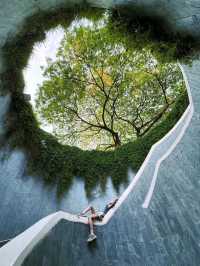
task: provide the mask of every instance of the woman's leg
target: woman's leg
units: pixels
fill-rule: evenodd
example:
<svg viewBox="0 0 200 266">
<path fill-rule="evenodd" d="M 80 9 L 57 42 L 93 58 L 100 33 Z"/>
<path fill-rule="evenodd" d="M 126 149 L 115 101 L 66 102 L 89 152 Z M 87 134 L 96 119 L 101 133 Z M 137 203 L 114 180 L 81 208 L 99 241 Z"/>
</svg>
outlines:
<svg viewBox="0 0 200 266">
<path fill-rule="evenodd" d="M 90 216 L 88 219 L 88 222 L 90 230 L 90 234 L 94 234 L 94 229 L 93 220 Z"/>
<path fill-rule="evenodd" d="M 96 214 L 96 212 L 93 206 L 90 206 L 88 207 L 80 213 L 82 214 L 80 215 L 83 215 L 90 211 L 91 211 L 92 214 Z"/>
</svg>

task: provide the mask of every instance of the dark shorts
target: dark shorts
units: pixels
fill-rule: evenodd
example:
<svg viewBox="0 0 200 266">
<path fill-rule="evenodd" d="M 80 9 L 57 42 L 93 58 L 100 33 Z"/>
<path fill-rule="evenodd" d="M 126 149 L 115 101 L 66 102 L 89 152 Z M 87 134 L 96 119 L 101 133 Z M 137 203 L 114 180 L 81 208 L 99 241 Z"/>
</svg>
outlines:
<svg viewBox="0 0 200 266">
<path fill-rule="evenodd" d="M 110 208 L 107 206 L 106 206 L 103 212 L 104 214 L 105 216 L 111 208 Z"/>
<path fill-rule="evenodd" d="M 104 213 L 102 212 L 98 213 L 95 215 L 97 216 L 91 217 L 93 221 L 102 221 L 104 217 Z"/>
</svg>

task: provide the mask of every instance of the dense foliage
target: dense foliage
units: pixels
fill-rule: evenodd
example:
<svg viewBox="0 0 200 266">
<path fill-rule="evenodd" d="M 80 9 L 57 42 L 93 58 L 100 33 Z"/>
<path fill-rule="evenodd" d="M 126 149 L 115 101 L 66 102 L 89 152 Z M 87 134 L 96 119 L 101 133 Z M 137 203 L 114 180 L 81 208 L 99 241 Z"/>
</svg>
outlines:
<svg viewBox="0 0 200 266">
<path fill-rule="evenodd" d="M 19 114 L 21 119 L 16 125 L 14 134 L 10 137 L 10 144 L 14 147 L 23 148 L 29 154 L 28 167 L 28 173 L 34 175 L 43 177 L 47 183 L 57 184 L 59 196 L 68 189 L 72 181 L 74 176 L 80 176 L 85 182 L 85 186 L 88 197 L 94 187 L 99 184 L 104 191 L 107 180 L 110 176 L 116 189 L 118 189 L 119 185 L 127 182 L 127 172 L 130 167 L 135 171 L 139 169 L 153 144 L 160 140 L 176 123 L 183 113 L 188 104 L 188 99 L 186 91 L 176 102 L 172 110 L 161 123 L 151 130 L 144 136 L 132 142 L 130 142 L 112 151 L 84 151 L 76 147 L 60 144 L 54 136 L 38 128 L 37 122 L 34 117 L 30 104 L 26 102 L 19 94 L 13 94 L 13 110 Z"/>
<path fill-rule="evenodd" d="M 176 63 L 164 63 L 154 55 L 157 46 L 147 43 L 142 47 L 138 40 L 134 40 L 114 29 L 108 15 L 104 15 L 104 18 L 95 22 L 90 21 L 87 23 L 80 20 L 76 21 L 76 27 L 66 29 L 64 38 L 58 52 L 56 61 L 48 60 L 48 65 L 44 70 L 45 80 L 39 90 L 37 102 L 37 110 L 39 115 L 46 121 L 54 126 L 54 133 L 62 143 L 71 144 L 75 144 L 82 148 L 94 148 L 107 149 L 111 147 L 116 147 L 133 140 L 146 134 L 157 123 L 163 120 L 167 113 L 169 113 L 176 100 L 185 89 L 184 83 L 181 72 Z"/>
<path fill-rule="evenodd" d="M 28 155 L 27 168 L 27 174 L 31 174 L 57 185 L 59 193 L 66 190 L 70 185 L 74 175 L 82 177 L 85 181 L 87 191 L 89 195 L 92 188 L 97 184 L 101 184 L 102 190 L 105 186 L 107 177 L 111 176 L 116 189 L 120 183 L 126 182 L 127 171 L 128 167 L 132 167 L 136 171 L 141 165 L 153 144 L 164 136 L 176 123 L 183 113 L 188 104 L 187 92 L 180 96 L 173 107 L 172 112 L 157 126 L 140 139 L 123 145 L 114 151 L 84 151 L 74 147 L 59 144 L 55 137 L 41 130 L 34 115 L 31 105 L 24 100 L 23 95 L 24 81 L 23 83 L 22 69 L 26 66 L 34 44 L 35 42 L 44 40 L 46 31 L 60 24 L 67 27 L 76 14 L 80 14 L 80 8 L 75 11 L 64 7 L 59 9 L 46 12 L 41 10 L 31 18 L 27 19 L 14 39 L 8 39 L 3 49 L 3 53 L 5 65 L 5 70 L 2 76 L 1 91 L 5 93 L 11 92 L 11 103 L 9 112 L 6 118 L 7 134 L 5 137 L 8 142 L 3 139 L 1 145 L 8 143 L 11 149 L 22 149 Z M 170 38 L 168 42 L 160 38 L 151 40 L 148 32 L 154 32 L 154 27 L 152 23 L 148 23 L 148 30 L 144 29 L 142 24 L 133 24 L 128 20 L 126 24 L 123 23 L 131 17 L 120 15 L 120 19 L 114 16 L 113 23 L 117 23 L 116 32 L 123 34 L 125 25 L 129 31 L 129 38 L 142 47 L 148 45 L 156 56 L 167 62 L 176 61 L 177 58 L 182 59 L 186 55 L 181 51 L 186 51 L 190 53 L 189 47 L 194 47 L 190 41 L 181 41 L 177 38 Z M 85 18 L 86 14 L 90 19 L 96 19 L 102 13 L 97 10 L 92 9 L 92 11 L 87 9 L 82 14 Z M 177 41 L 181 44 L 183 49 L 178 46 Z M 158 35 L 162 37 L 162 32 Z"/>
</svg>

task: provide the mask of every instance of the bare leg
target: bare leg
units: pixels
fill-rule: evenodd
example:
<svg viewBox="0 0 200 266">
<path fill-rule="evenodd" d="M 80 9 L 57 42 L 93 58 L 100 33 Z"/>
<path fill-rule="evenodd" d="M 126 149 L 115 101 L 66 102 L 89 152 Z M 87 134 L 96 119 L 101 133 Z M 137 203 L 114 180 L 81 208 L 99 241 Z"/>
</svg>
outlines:
<svg viewBox="0 0 200 266">
<path fill-rule="evenodd" d="M 91 242 L 96 239 L 96 235 L 94 233 L 94 227 L 92 218 L 90 218 L 92 217 L 88 218 L 88 221 L 90 232 L 89 236 L 87 241 L 90 242 Z"/>
<path fill-rule="evenodd" d="M 86 209 L 81 212 L 81 215 L 83 215 L 90 211 L 91 211 L 92 214 L 95 214 L 96 212 L 93 206 L 90 206 L 86 208 Z"/>
<path fill-rule="evenodd" d="M 90 211 L 91 213 L 91 217 L 88 217 L 89 230 L 90 230 L 89 236 L 87 241 L 90 242 L 96 239 L 96 235 L 94 234 L 94 230 L 93 219 L 95 219 L 96 215 L 97 217 L 94 207 L 90 206 L 91 207 L 88 207 L 84 210 L 82 211 L 81 215 L 83 215 L 88 212 Z"/>
<path fill-rule="evenodd" d="M 88 220 L 88 222 L 90 230 L 90 234 L 94 234 L 94 228 L 93 221 L 91 217 L 89 217 Z"/>
</svg>

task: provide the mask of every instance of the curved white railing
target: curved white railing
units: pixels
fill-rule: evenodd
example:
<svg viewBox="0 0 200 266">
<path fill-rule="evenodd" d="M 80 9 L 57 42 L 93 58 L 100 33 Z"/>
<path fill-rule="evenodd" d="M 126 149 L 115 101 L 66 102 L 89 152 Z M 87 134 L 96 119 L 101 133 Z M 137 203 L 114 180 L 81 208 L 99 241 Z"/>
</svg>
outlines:
<svg viewBox="0 0 200 266">
<path fill-rule="evenodd" d="M 176 139 L 172 145 L 168 149 L 164 155 L 157 161 L 154 173 L 150 187 L 148 192 L 146 196 L 143 204 L 143 208 L 148 208 L 149 205 L 154 191 L 158 174 L 158 171 L 161 164 L 170 154 L 175 148 L 182 138 L 185 132 L 189 125 L 193 115 L 194 111 L 192 97 L 188 81 L 183 68 L 179 63 L 179 66 L 182 72 L 186 86 L 188 94 L 189 100 L 189 105 L 188 107 L 180 119 L 175 126 L 164 138 L 165 139 L 168 135 L 173 133 L 176 128 L 185 120 L 185 122 L 183 126 L 181 131 Z M 187 116 L 187 119 L 184 118 Z"/>
<path fill-rule="evenodd" d="M 54 213 L 42 219 L 38 222 L 16 237 L 7 244 L 0 249 L 0 265 L 5 266 L 12 266 L 10 265 L 20 266 L 25 258 L 36 244 L 61 220 L 64 219 L 68 221 L 76 222 L 87 223 L 87 218 L 75 216 L 65 212 L 60 211 L 55 213 Z"/>
<path fill-rule="evenodd" d="M 172 145 L 168 146 L 162 156 L 160 156 L 155 165 L 152 181 L 146 196 L 143 204 L 142 205 L 143 208 L 148 208 L 149 205 L 154 191 L 158 173 L 159 168 L 162 162 L 168 157 L 178 144 L 182 138 L 191 121 L 194 111 L 192 97 L 188 81 L 183 68 L 179 63 L 179 66 L 183 74 L 183 75 L 187 90 L 189 99 L 189 104 L 187 108 L 182 116 L 177 123 L 163 138 L 153 145 L 145 160 L 137 173 L 128 187 L 122 194 L 119 200 L 114 208 L 110 210 L 110 212 L 105 216 L 103 225 L 104 224 L 106 224 L 111 218 L 115 212 L 124 201 L 127 197 L 131 191 L 133 191 L 134 188 L 142 176 L 143 173 L 146 167 L 148 167 L 148 163 L 150 162 L 152 155 L 155 151 L 157 147 L 162 145 L 165 141 L 167 139 L 176 131 L 176 129 L 182 125 L 182 127 L 179 134 L 176 138 L 172 144 Z"/>
<path fill-rule="evenodd" d="M 3 266 L 9 266 L 13 265 L 17 266 L 21 264 L 24 259 L 29 253 L 32 249 L 60 220 L 64 219 L 72 222 L 87 223 L 87 218 L 81 217 L 74 215 L 61 211 L 59 211 L 44 218 L 25 231 L 21 234 L 16 237 L 7 244 L 0 249 L 0 261 Z M 178 127 L 181 127 L 180 131 L 178 135 L 174 141 L 167 149 L 157 161 L 155 165 L 154 170 L 153 177 L 148 191 L 142 206 L 144 209 L 148 207 L 153 194 L 157 178 L 159 167 L 163 160 L 165 160 L 178 144 L 185 132 L 185 131 L 189 125 L 194 111 L 192 98 L 188 82 L 186 76 L 182 67 L 180 66 L 183 74 L 187 89 L 189 97 L 189 105 L 188 107 L 176 125 L 169 131 L 167 135 L 160 140 L 160 141 L 153 145 L 149 153 L 137 174 L 135 176 L 130 184 L 120 197 L 115 207 L 110 210 L 105 216 L 103 222 L 99 223 L 96 223 L 96 225 L 103 225 L 107 224 L 116 211 L 125 200 L 129 194 L 134 188 L 142 176 L 143 172 L 148 166 L 148 164 L 157 148 L 164 143 L 168 138 L 174 134 Z"/>
</svg>

